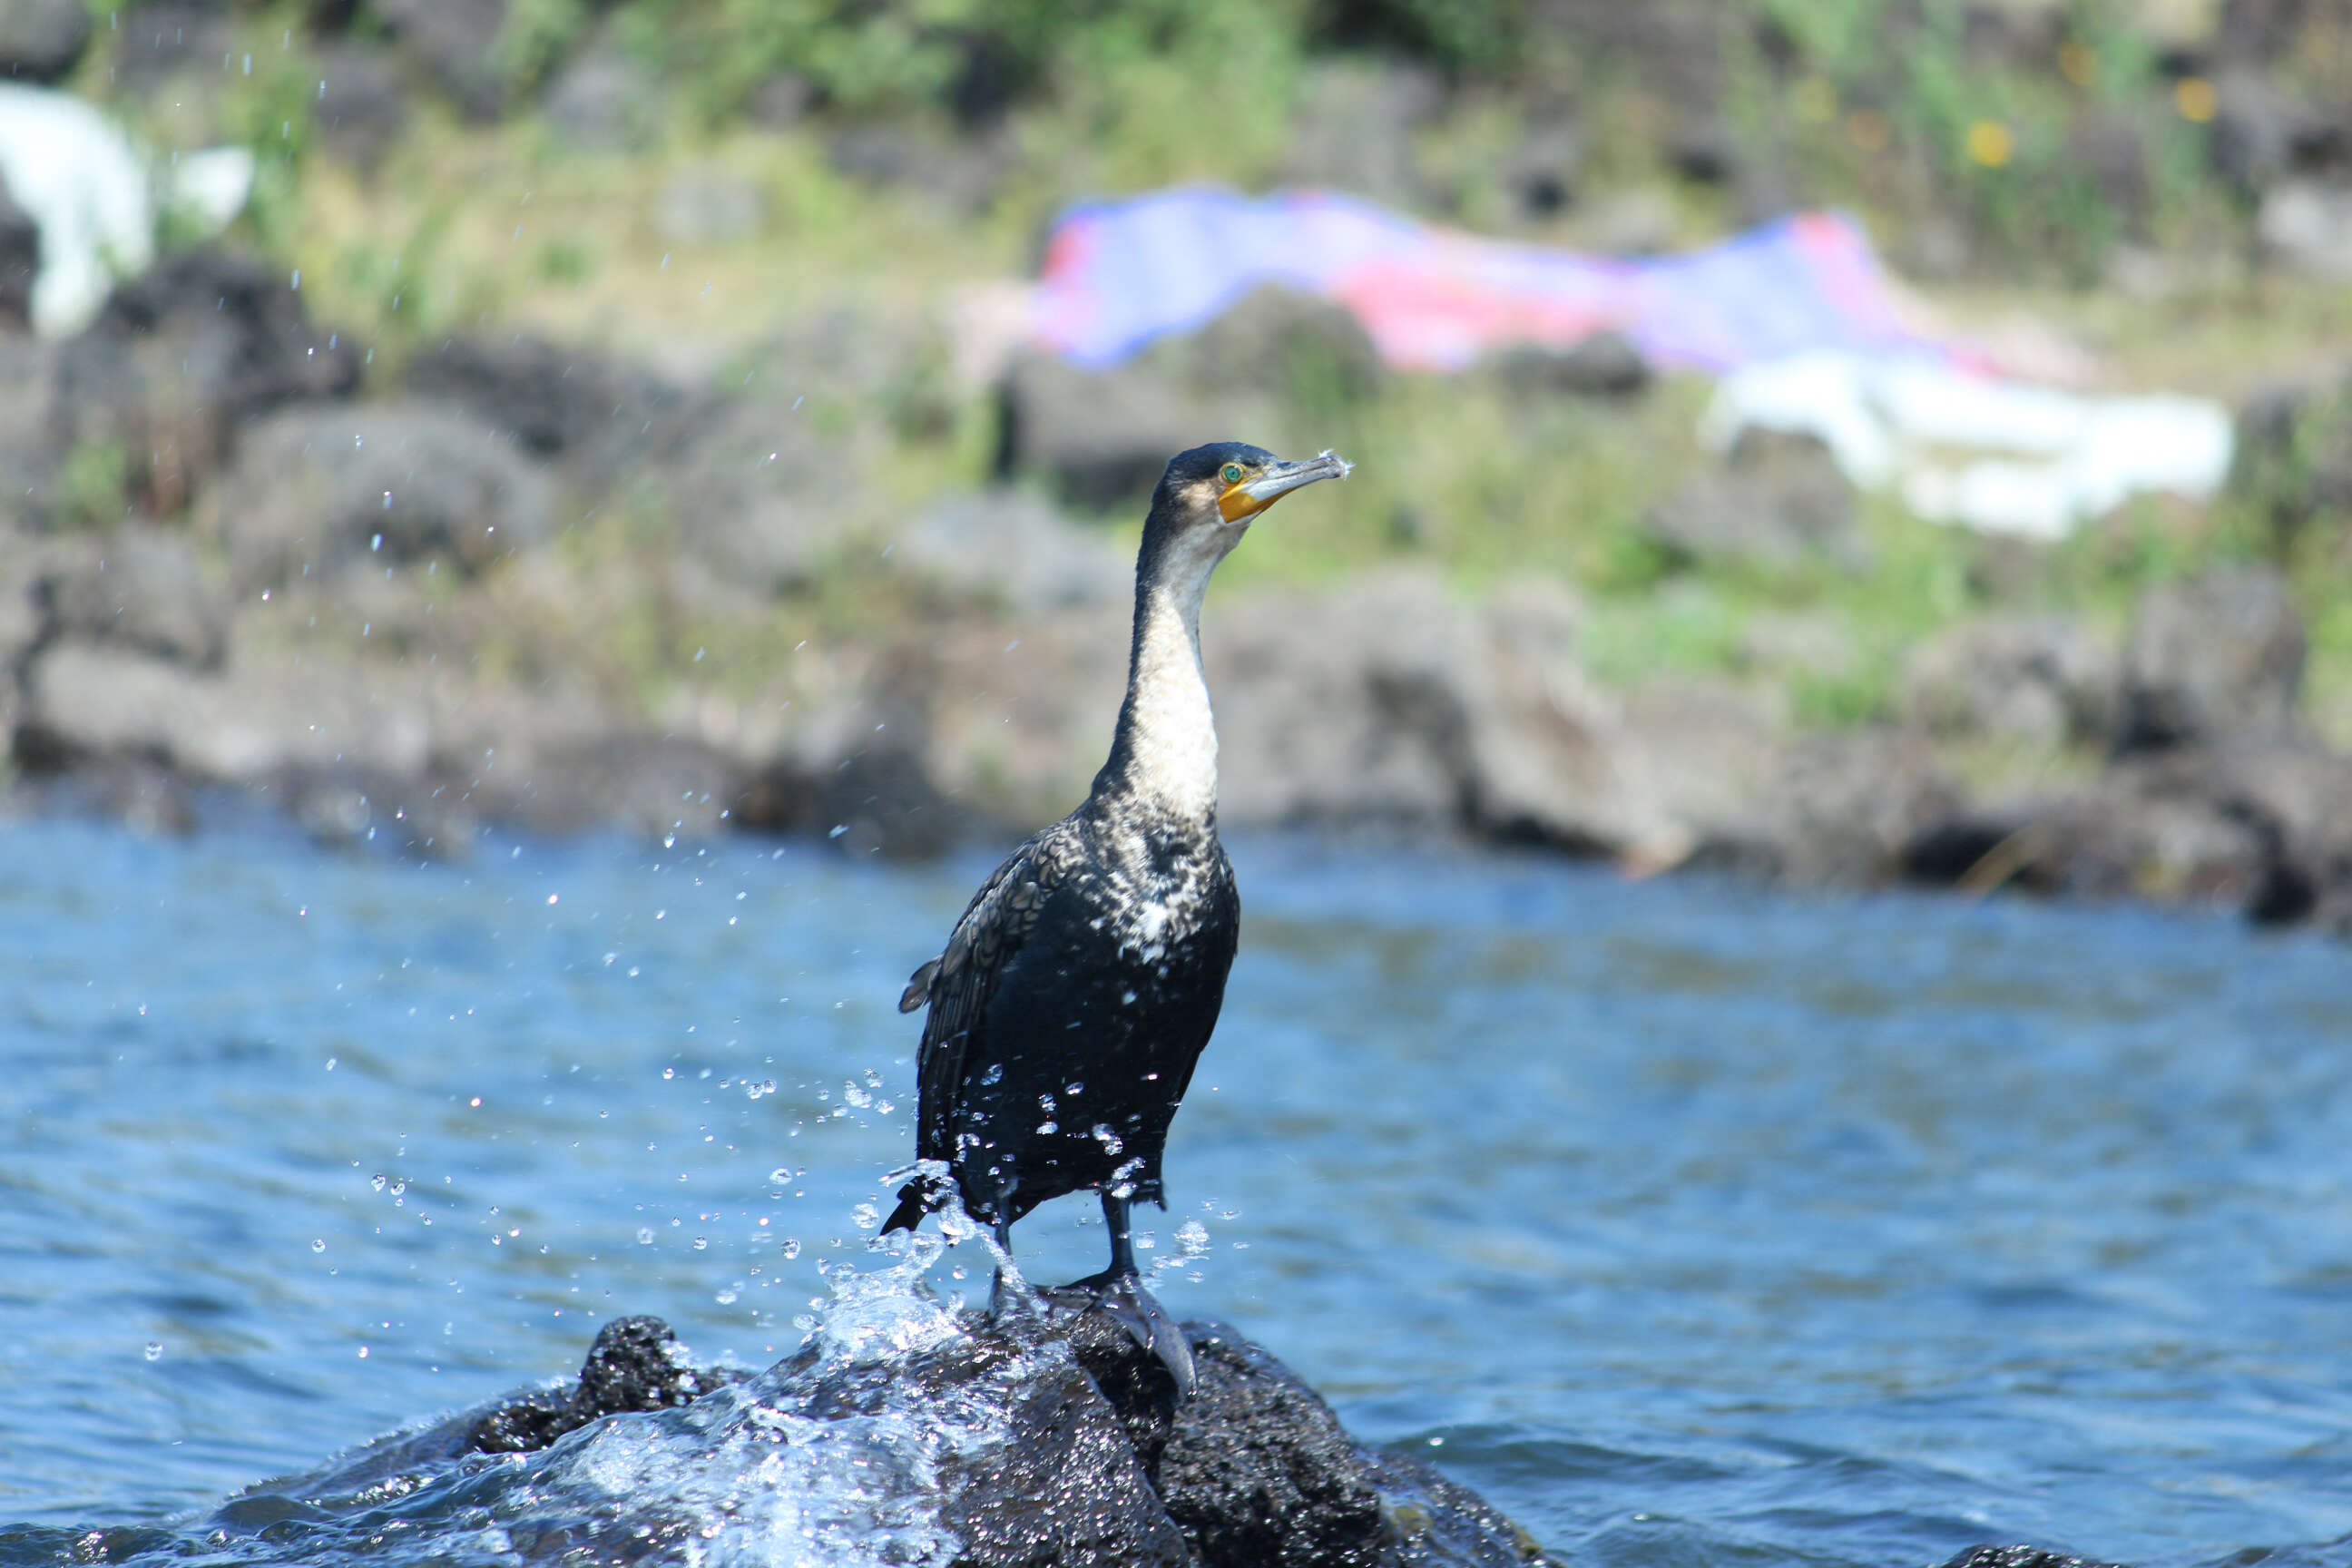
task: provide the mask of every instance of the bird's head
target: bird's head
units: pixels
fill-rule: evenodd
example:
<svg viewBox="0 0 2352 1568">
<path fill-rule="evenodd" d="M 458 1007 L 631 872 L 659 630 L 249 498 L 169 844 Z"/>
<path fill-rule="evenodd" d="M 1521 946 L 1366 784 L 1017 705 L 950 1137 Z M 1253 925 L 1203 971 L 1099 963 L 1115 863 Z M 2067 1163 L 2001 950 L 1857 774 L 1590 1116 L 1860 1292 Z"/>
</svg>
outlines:
<svg viewBox="0 0 2352 1568">
<path fill-rule="evenodd" d="M 1347 477 L 1353 466 L 1328 450 L 1312 459 L 1287 461 L 1261 447 L 1236 442 L 1221 442 L 1192 448 L 1171 458 L 1156 490 L 1145 531 L 1145 556 L 1171 567 L 1189 563 L 1204 573 L 1235 545 L 1252 521 L 1283 496 L 1321 479 Z"/>
</svg>

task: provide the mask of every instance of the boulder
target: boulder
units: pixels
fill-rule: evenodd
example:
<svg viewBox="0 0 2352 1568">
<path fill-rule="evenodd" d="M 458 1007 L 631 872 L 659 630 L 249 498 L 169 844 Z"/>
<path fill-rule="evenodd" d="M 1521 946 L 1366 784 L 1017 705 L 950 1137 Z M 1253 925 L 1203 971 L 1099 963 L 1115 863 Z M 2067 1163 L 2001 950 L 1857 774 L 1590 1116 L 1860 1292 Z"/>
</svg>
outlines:
<svg viewBox="0 0 2352 1568">
<path fill-rule="evenodd" d="M 2216 108 L 2208 142 L 2215 172 L 2244 195 L 2254 198 L 2289 174 L 2342 158 L 2352 147 L 2352 140 L 2338 118 L 2297 93 L 2271 72 L 2237 67 L 2221 71 L 2216 79 Z"/>
<path fill-rule="evenodd" d="M 211 525 L 222 538 L 239 592 L 269 588 L 298 579 L 329 580 L 347 571 L 435 559 L 468 572 L 544 542 L 552 530 L 552 486 L 544 468 L 476 421 L 436 405 L 394 401 L 348 408 L 305 408 L 285 411 L 252 426 L 236 468 L 224 478 L 209 512 Z"/>
<path fill-rule="evenodd" d="M 122 647 L 204 668 L 217 668 L 226 650 L 229 610 L 225 595 L 200 567 L 194 552 L 183 534 L 144 524 L 126 523 L 110 534 L 77 539 L 57 552 L 61 559 L 40 581 L 47 635 Z"/>
<path fill-rule="evenodd" d="M 404 1471 L 415 1480 L 467 1452 L 531 1453 L 593 1420 L 709 1405 L 710 1394 L 796 1416 L 794 1442 L 837 1442 L 828 1426 L 850 1420 L 992 1422 L 983 1461 L 950 1450 L 925 1478 L 877 1473 L 871 1491 L 898 1504 L 893 1519 L 920 1517 L 888 1488 L 921 1488 L 955 1545 L 955 1561 L 973 1568 L 1516 1568 L 1559 1562 L 1479 1497 L 1413 1459 L 1372 1451 L 1349 1436 L 1323 1400 L 1269 1353 L 1223 1323 L 1186 1322 L 1199 1378 L 1192 1398 L 1177 1405 L 1166 1374 L 1102 1318 L 1087 1315 L 1042 1324 L 965 1319 L 961 1331 L 882 1363 L 812 1348 L 748 1382 L 731 1370 L 695 1370 L 657 1318 L 624 1318 L 602 1331 L 578 1384 L 532 1390 L 394 1443 L 367 1448 L 303 1492 L 310 1497 L 373 1496 L 360 1482 Z"/>
<path fill-rule="evenodd" d="M 1237 825 L 1370 818 L 1451 825 L 1468 804 L 1472 712 L 1482 673 L 1476 618 L 1429 568 L 1397 568 L 1366 575 L 1332 591 L 1259 593 L 1212 603 L 1204 618 L 1203 650 L 1221 738 L 1220 818 Z"/>
<path fill-rule="evenodd" d="M 1226 437 L 1223 426 L 1207 403 L 1167 374 L 1131 363 L 1108 372 L 1087 372 L 1048 354 L 1016 353 L 1000 391 L 1000 442 L 995 475 L 1000 480 L 1031 477 L 1049 482 L 1080 507 L 1096 510 L 1141 503 L 1150 493 L 1171 455 L 1204 442 Z"/>
<path fill-rule="evenodd" d="M 1382 381 L 1385 368 L 1367 331 L 1345 305 L 1270 281 L 1257 286 L 1195 331 L 1155 343 L 1137 363 L 1141 374 L 1167 375 L 1195 394 L 1213 398 L 1255 394 L 1322 404 L 1370 395 Z"/>
<path fill-rule="evenodd" d="M 565 741 L 552 740 L 531 746 L 528 763 L 488 772 L 473 783 L 469 797 L 493 815 L 540 833 L 571 833 L 614 827 L 645 837 L 679 836 L 708 840 L 726 831 L 745 785 L 745 771 L 739 762 L 695 740 L 667 734 L 625 731 Z"/>
<path fill-rule="evenodd" d="M 732 821 L 741 828 L 823 837 L 850 855 L 878 854 L 892 859 L 927 859 L 951 850 L 976 819 L 970 807 L 941 794 L 905 736 L 890 744 L 858 748 L 835 763 L 812 764 L 791 758 L 779 759 L 753 774 L 736 795 Z"/>
<path fill-rule="evenodd" d="M 606 34 L 554 75 L 540 100 L 541 115 L 568 143 L 585 151 L 604 153 L 644 151 L 659 140 L 665 114 L 660 84 L 632 53 Z"/>
<path fill-rule="evenodd" d="M 1671 558 L 1680 563 L 1716 562 L 1784 571 L 1813 560 L 1854 569 L 1866 565 L 1869 552 L 1858 528 L 1853 488 L 1821 439 L 1812 436 L 1751 428 L 1742 432 L 1722 466 L 1696 474 L 1646 516 L 1643 531 Z"/>
<path fill-rule="evenodd" d="M 1419 132 L 1443 110 L 1446 93 L 1442 79 L 1428 67 L 1401 59 L 1339 58 L 1319 61 L 1305 70 L 1296 96 L 1282 179 L 1288 184 L 1328 188 L 1360 195 L 1388 205 L 1410 209 L 1425 205 L 1428 194 L 1416 165 L 1414 143 Z"/>
<path fill-rule="evenodd" d="M 1546 224 L 1563 216 L 1574 204 L 1581 173 L 1582 140 L 1575 122 L 1562 114 L 1543 117 L 1527 128 L 1504 155 L 1499 173 L 1510 219 L 1519 226 Z"/>
<path fill-rule="evenodd" d="M 223 58 L 233 51 L 236 38 L 229 8 L 202 0 L 152 0 L 119 16 L 110 83 L 117 91 L 141 95 L 177 80 L 183 87 L 219 80 Z"/>
<path fill-rule="evenodd" d="M 653 216 L 655 227 L 665 241 L 686 246 L 713 246 L 744 240 L 758 235 L 767 222 L 766 198 L 757 181 L 740 172 L 721 165 L 684 168 L 667 176 L 656 195 Z"/>
<path fill-rule="evenodd" d="M 1965 1550 L 1949 1560 L 1943 1568 L 2122 1568 L 2117 1564 L 2094 1562 L 2063 1552 L 2026 1544 L 1980 1545 Z"/>
<path fill-rule="evenodd" d="M 14 740 L 18 761 L 34 771 L 53 772 L 113 757 L 159 762 L 189 777 L 229 784 L 264 783 L 292 768 L 355 767 L 401 778 L 421 775 L 429 757 L 430 730 L 427 709 L 412 682 L 388 672 L 314 658 L 300 662 L 232 658 L 216 677 L 116 645 L 61 639 L 42 648 L 27 671 L 26 711 Z"/>
<path fill-rule="evenodd" d="M 896 542 L 895 558 L 902 568 L 956 595 L 1035 616 L 1076 605 L 1127 605 L 1132 602 L 1134 568 L 1131 553 L 1099 530 L 1076 526 L 1034 492 L 1008 488 L 950 497 L 936 504 Z"/>
<path fill-rule="evenodd" d="M 391 63 L 380 50 L 342 44 L 326 50 L 319 63 L 320 89 L 310 110 L 315 132 L 326 152 L 365 173 L 373 173 L 408 124 L 411 116 L 407 90 Z"/>
<path fill-rule="evenodd" d="M 62 80 L 79 60 L 92 36 L 91 13 L 85 0 L 7 0 L 0 5 L 0 78 L 19 83 L 44 84 Z"/>
<path fill-rule="evenodd" d="M 2119 668 L 2116 650 L 2076 620 L 2054 616 L 2007 615 L 1963 623 L 1936 635 L 1914 647 L 1902 665 L 1898 707 L 1905 721 L 1938 736 L 1994 738 L 2043 750 L 2103 741 L 2113 731 L 2115 698 Z"/>
<path fill-rule="evenodd" d="M 812 582 L 827 557 L 878 519 L 860 507 L 875 495 L 867 485 L 876 449 L 868 428 L 819 429 L 808 414 L 770 400 L 744 400 L 727 405 L 700 424 L 679 453 L 647 468 L 639 479 L 658 493 L 685 552 L 722 577 L 762 596 Z"/>
<path fill-rule="evenodd" d="M 1698 858 L 1761 872 L 1803 885 L 1866 886 L 1889 880 L 1904 869 L 1911 847 L 1928 826 L 1953 816 L 1962 797 L 1923 739 L 1885 725 L 1810 733 L 1792 741 L 1755 788 L 1750 817 L 1731 831 L 1701 846 Z"/>
<path fill-rule="evenodd" d="M 1005 177 L 1018 163 L 1019 148 L 1006 131 L 950 137 L 906 117 L 850 121 L 836 126 L 825 143 L 830 163 L 839 174 L 872 185 L 914 191 L 968 218 L 984 213 L 993 203 Z"/>
<path fill-rule="evenodd" d="M 130 498 L 152 514 L 167 514 L 182 507 L 230 457 L 237 426 L 285 404 L 346 396 L 359 380 L 360 356 L 353 344 L 313 325 L 288 276 L 257 260 L 207 248 L 171 255 L 146 273 L 117 287 L 96 322 L 60 349 L 50 420 L 51 443 L 59 453 L 115 442 L 126 455 Z"/>
<path fill-rule="evenodd" d="M 463 409 L 488 431 L 513 436 L 531 455 L 576 466 L 598 479 L 677 454 L 713 412 L 713 399 L 692 393 L 656 373 L 593 351 L 516 333 L 505 338 L 451 337 L 415 354 L 405 374 L 404 387 L 411 396 L 451 402 Z"/>
<path fill-rule="evenodd" d="M 1618 331 L 1597 332 L 1570 346 L 1527 345 L 1496 355 L 1490 366 L 1507 387 L 1519 395 L 1561 395 L 1624 396 L 1642 391 L 1652 379 L 1651 367 L 1632 341 Z"/>
<path fill-rule="evenodd" d="M 2280 182 L 2263 196 L 2255 219 L 2256 237 L 2266 255 L 2277 264 L 2320 279 L 2352 279 L 2352 184 L 2297 177 Z"/>
<path fill-rule="evenodd" d="M 470 0 L 465 4 L 451 4 L 446 0 L 372 0 L 371 13 L 386 26 L 402 53 L 471 121 L 483 123 L 498 119 L 507 105 L 509 84 L 506 54 L 501 46 L 513 0 Z"/>
<path fill-rule="evenodd" d="M 9 195 L 5 183 L 0 181 L 0 331 L 21 331 L 30 329 L 33 284 L 40 268 L 41 249 L 39 227 L 31 216 L 23 210 Z"/>
<path fill-rule="evenodd" d="M 2233 731 L 2284 732 L 2293 726 L 2300 694 L 2306 642 L 2302 618 L 2284 577 L 2265 566 L 2216 568 L 2198 578 L 2148 589 L 2141 597 L 2124 655 L 2115 741 L 2118 752 L 2154 749 L 2210 738 Z"/>
</svg>

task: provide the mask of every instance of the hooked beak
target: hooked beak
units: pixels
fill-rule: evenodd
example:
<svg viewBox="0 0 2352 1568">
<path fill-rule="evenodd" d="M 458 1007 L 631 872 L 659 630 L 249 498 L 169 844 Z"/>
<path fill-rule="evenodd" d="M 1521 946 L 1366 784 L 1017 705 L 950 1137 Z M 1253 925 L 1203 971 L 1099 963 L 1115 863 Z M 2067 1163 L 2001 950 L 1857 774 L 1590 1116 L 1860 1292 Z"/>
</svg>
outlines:
<svg viewBox="0 0 2352 1568">
<path fill-rule="evenodd" d="M 1353 465 L 1327 449 L 1313 459 L 1279 463 L 1255 479 L 1231 488 L 1220 498 L 1219 510 L 1225 521 L 1234 522 L 1258 514 L 1285 494 L 1321 479 L 1348 477 Z"/>
</svg>

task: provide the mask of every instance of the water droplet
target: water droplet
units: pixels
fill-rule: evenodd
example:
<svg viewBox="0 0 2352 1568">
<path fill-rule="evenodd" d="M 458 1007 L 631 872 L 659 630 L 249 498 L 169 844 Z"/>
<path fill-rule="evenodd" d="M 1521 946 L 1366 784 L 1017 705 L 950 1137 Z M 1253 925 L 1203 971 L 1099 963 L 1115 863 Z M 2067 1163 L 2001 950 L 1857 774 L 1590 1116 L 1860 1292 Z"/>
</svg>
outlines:
<svg viewBox="0 0 2352 1568">
<path fill-rule="evenodd" d="M 651 1227 L 640 1227 L 636 1233 L 636 1239 L 640 1245 L 652 1245 L 655 1238 L 655 1234 Z"/>
<path fill-rule="evenodd" d="M 1052 1120 L 1046 1120 L 1038 1124 L 1036 1131 L 1039 1134 L 1053 1134 L 1059 1131 L 1057 1122 Z"/>
<path fill-rule="evenodd" d="M 732 1287 L 717 1291 L 714 1299 L 719 1305 L 732 1305 L 739 1298 L 738 1292 Z"/>
<path fill-rule="evenodd" d="M 852 1212 L 854 1223 L 862 1230 L 870 1230 L 879 1224 L 880 1217 L 877 1205 L 869 1201 L 856 1205 Z"/>
<path fill-rule="evenodd" d="M 384 1191 L 388 1184 L 388 1178 L 381 1173 L 371 1177 L 371 1186 L 376 1192 L 381 1193 Z"/>
<path fill-rule="evenodd" d="M 310 1245 L 313 1253 L 322 1253 L 326 1248 L 326 1244 L 322 1238 L 315 1238 Z"/>
<path fill-rule="evenodd" d="M 692 1242 L 692 1246 L 695 1250 L 706 1250 L 709 1245 L 707 1238 L 703 1237 L 695 1237 Z"/>
<path fill-rule="evenodd" d="M 786 1237 L 781 1241 L 780 1251 L 782 1256 L 788 1260 L 797 1258 L 802 1250 L 802 1244 L 797 1238 Z"/>
<path fill-rule="evenodd" d="M 144 1348 L 144 1356 L 147 1361 L 152 1362 L 160 1359 L 163 1350 L 161 1342 L 148 1342 Z"/>
<path fill-rule="evenodd" d="M 371 552 L 380 552 L 383 542 L 383 535 L 379 532 L 372 534 L 371 548 Z M 388 500 L 390 492 L 386 492 Z"/>
</svg>

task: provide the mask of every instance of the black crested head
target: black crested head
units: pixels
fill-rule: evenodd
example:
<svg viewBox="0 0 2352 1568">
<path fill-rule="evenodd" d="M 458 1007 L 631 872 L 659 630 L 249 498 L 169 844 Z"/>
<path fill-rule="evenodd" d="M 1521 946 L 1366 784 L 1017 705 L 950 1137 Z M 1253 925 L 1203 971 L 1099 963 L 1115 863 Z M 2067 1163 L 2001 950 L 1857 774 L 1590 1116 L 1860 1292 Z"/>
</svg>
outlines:
<svg viewBox="0 0 2352 1568">
<path fill-rule="evenodd" d="M 1345 477 L 1350 466 L 1328 452 L 1302 462 L 1286 461 L 1266 449 L 1244 442 L 1211 443 L 1183 451 L 1171 459 L 1157 488 L 1145 527 L 1139 570 L 1146 579 L 1158 577 L 1165 567 L 1201 579 L 1239 539 L 1255 518 L 1287 492 L 1323 479 Z"/>
</svg>

